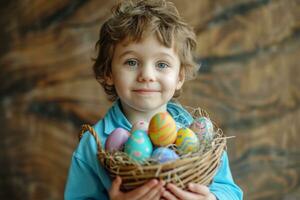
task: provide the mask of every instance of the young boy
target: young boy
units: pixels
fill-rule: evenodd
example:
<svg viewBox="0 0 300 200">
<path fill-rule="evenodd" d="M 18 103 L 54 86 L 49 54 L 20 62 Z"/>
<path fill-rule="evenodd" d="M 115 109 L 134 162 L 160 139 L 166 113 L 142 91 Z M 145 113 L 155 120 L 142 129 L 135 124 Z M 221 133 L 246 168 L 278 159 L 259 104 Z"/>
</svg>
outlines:
<svg viewBox="0 0 300 200">
<path fill-rule="evenodd" d="M 192 121 L 192 117 L 179 105 L 170 101 L 173 97 L 177 96 L 185 80 L 192 78 L 196 73 L 198 69 L 192 54 L 196 47 L 195 36 L 190 27 L 182 20 L 173 4 L 162 0 L 134 1 L 124 0 L 114 8 L 112 17 L 107 20 L 103 25 L 100 32 L 100 38 L 97 43 L 99 53 L 94 65 L 94 70 L 96 77 L 110 98 L 114 103 L 103 119 L 93 126 L 101 140 L 103 147 L 109 134 L 116 128 L 120 127 L 129 130 L 135 122 L 143 120 L 149 122 L 152 116 L 158 112 L 167 111 L 175 118 L 178 127 L 189 125 Z M 117 177 L 112 183 L 107 173 L 98 161 L 96 142 L 91 134 L 85 133 L 73 155 L 65 192 L 65 199 L 114 199 L 118 200 L 159 199 L 178 199 L 235 200 L 242 199 L 242 192 L 232 179 L 226 151 L 223 155 L 221 164 L 213 181 L 209 187 L 192 183 L 188 184 L 188 190 L 183 190 L 172 184 L 166 184 L 162 181 L 152 180 L 137 189 L 125 193 L 120 191 L 121 178 Z"/>
</svg>

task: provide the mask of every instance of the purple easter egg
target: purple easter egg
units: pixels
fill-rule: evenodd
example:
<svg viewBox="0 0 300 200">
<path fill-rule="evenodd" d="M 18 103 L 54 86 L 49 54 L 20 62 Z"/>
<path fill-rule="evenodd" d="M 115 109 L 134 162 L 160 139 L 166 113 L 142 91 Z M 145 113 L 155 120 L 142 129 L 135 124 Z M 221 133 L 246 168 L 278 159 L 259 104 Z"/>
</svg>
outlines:
<svg viewBox="0 0 300 200">
<path fill-rule="evenodd" d="M 105 143 L 105 150 L 111 152 L 117 151 L 121 151 L 122 150 L 124 145 L 127 141 L 130 136 L 130 133 L 126 130 L 122 128 L 117 128 L 111 132 L 107 139 Z"/>
</svg>

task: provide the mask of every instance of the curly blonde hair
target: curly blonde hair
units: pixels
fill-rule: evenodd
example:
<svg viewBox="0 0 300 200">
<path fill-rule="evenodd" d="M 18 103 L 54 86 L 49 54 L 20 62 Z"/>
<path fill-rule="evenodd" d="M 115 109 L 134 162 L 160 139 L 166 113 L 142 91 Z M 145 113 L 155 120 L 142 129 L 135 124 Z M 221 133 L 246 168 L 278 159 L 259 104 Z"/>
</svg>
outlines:
<svg viewBox="0 0 300 200">
<path fill-rule="evenodd" d="M 107 79 L 112 73 L 111 66 L 115 45 L 127 38 L 132 41 L 139 41 L 145 33 L 150 31 L 155 33 L 159 41 L 164 45 L 169 48 L 171 48 L 173 43 L 178 54 L 181 64 L 180 69 L 184 71 L 186 81 L 194 78 L 199 68 L 193 57 L 194 52 L 196 48 L 196 40 L 195 34 L 190 26 L 187 25 L 179 15 L 178 11 L 173 3 L 163 0 L 123 0 L 112 9 L 112 16 L 104 22 L 100 30 L 99 40 L 97 41 L 96 46 L 98 53 L 93 66 L 94 73 L 97 80 L 102 86 L 111 101 L 117 100 L 118 96 L 113 85 L 107 84 Z M 173 97 L 178 97 L 181 91 L 176 91 Z"/>
</svg>

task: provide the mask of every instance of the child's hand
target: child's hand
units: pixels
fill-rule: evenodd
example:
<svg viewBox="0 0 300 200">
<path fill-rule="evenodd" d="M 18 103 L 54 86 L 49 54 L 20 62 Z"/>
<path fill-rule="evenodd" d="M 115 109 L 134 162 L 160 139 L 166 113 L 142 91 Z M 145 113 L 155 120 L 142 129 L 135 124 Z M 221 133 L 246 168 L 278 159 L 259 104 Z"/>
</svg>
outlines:
<svg viewBox="0 0 300 200">
<path fill-rule="evenodd" d="M 116 177 L 116 179 L 112 182 L 112 186 L 110 190 L 109 191 L 109 196 L 111 200 L 159 200 L 162 194 L 165 190 L 163 186 L 164 186 L 164 182 L 153 179 L 142 186 L 133 190 L 129 192 L 123 193 L 125 192 L 120 191 L 120 186 L 122 181 L 120 177 Z"/>
<path fill-rule="evenodd" d="M 216 200 L 216 197 L 210 192 L 209 188 L 203 185 L 197 184 L 189 184 L 188 187 L 189 191 L 183 190 L 175 185 L 170 183 L 165 187 L 169 190 L 166 190 L 162 195 L 164 199 L 171 200 Z"/>
</svg>

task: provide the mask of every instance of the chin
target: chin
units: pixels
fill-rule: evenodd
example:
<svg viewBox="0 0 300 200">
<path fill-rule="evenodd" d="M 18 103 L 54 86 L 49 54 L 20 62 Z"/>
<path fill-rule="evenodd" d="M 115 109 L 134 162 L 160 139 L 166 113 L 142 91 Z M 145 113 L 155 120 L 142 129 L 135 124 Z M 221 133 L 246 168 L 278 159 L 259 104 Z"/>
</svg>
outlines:
<svg viewBox="0 0 300 200">
<path fill-rule="evenodd" d="M 123 104 L 130 109 L 130 108 L 141 112 L 154 112 L 165 111 L 166 107 L 166 105 L 168 102 L 169 101 L 156 97 L 158 98 L 142 98 L 144 99 L 139 98 L 135 98 L 124 100 L 123 98 Z"/>
<path fill-rule="evenodd" d="M 162 104 L 154 104 L 150 102 L 149 104 L 145 103 L 141 103 L 135 107 L 137 108 L 135 109 L 145 112 L 151 112 L 157 110 L 157 112 L 161 111 L 165 111 L 166 105 L 165 107 L 166 103 Z"/>
<path fill-rule="evenodd" d="M 140 105 L 135 105 L 132 107 L 136 110 L 143 111 L 149 111 L 157 109 L 156 108 L 156 107 L 152 105 L 148 105 L 144 104 L 142 105 L 138 104 Z"/>
</svg>

